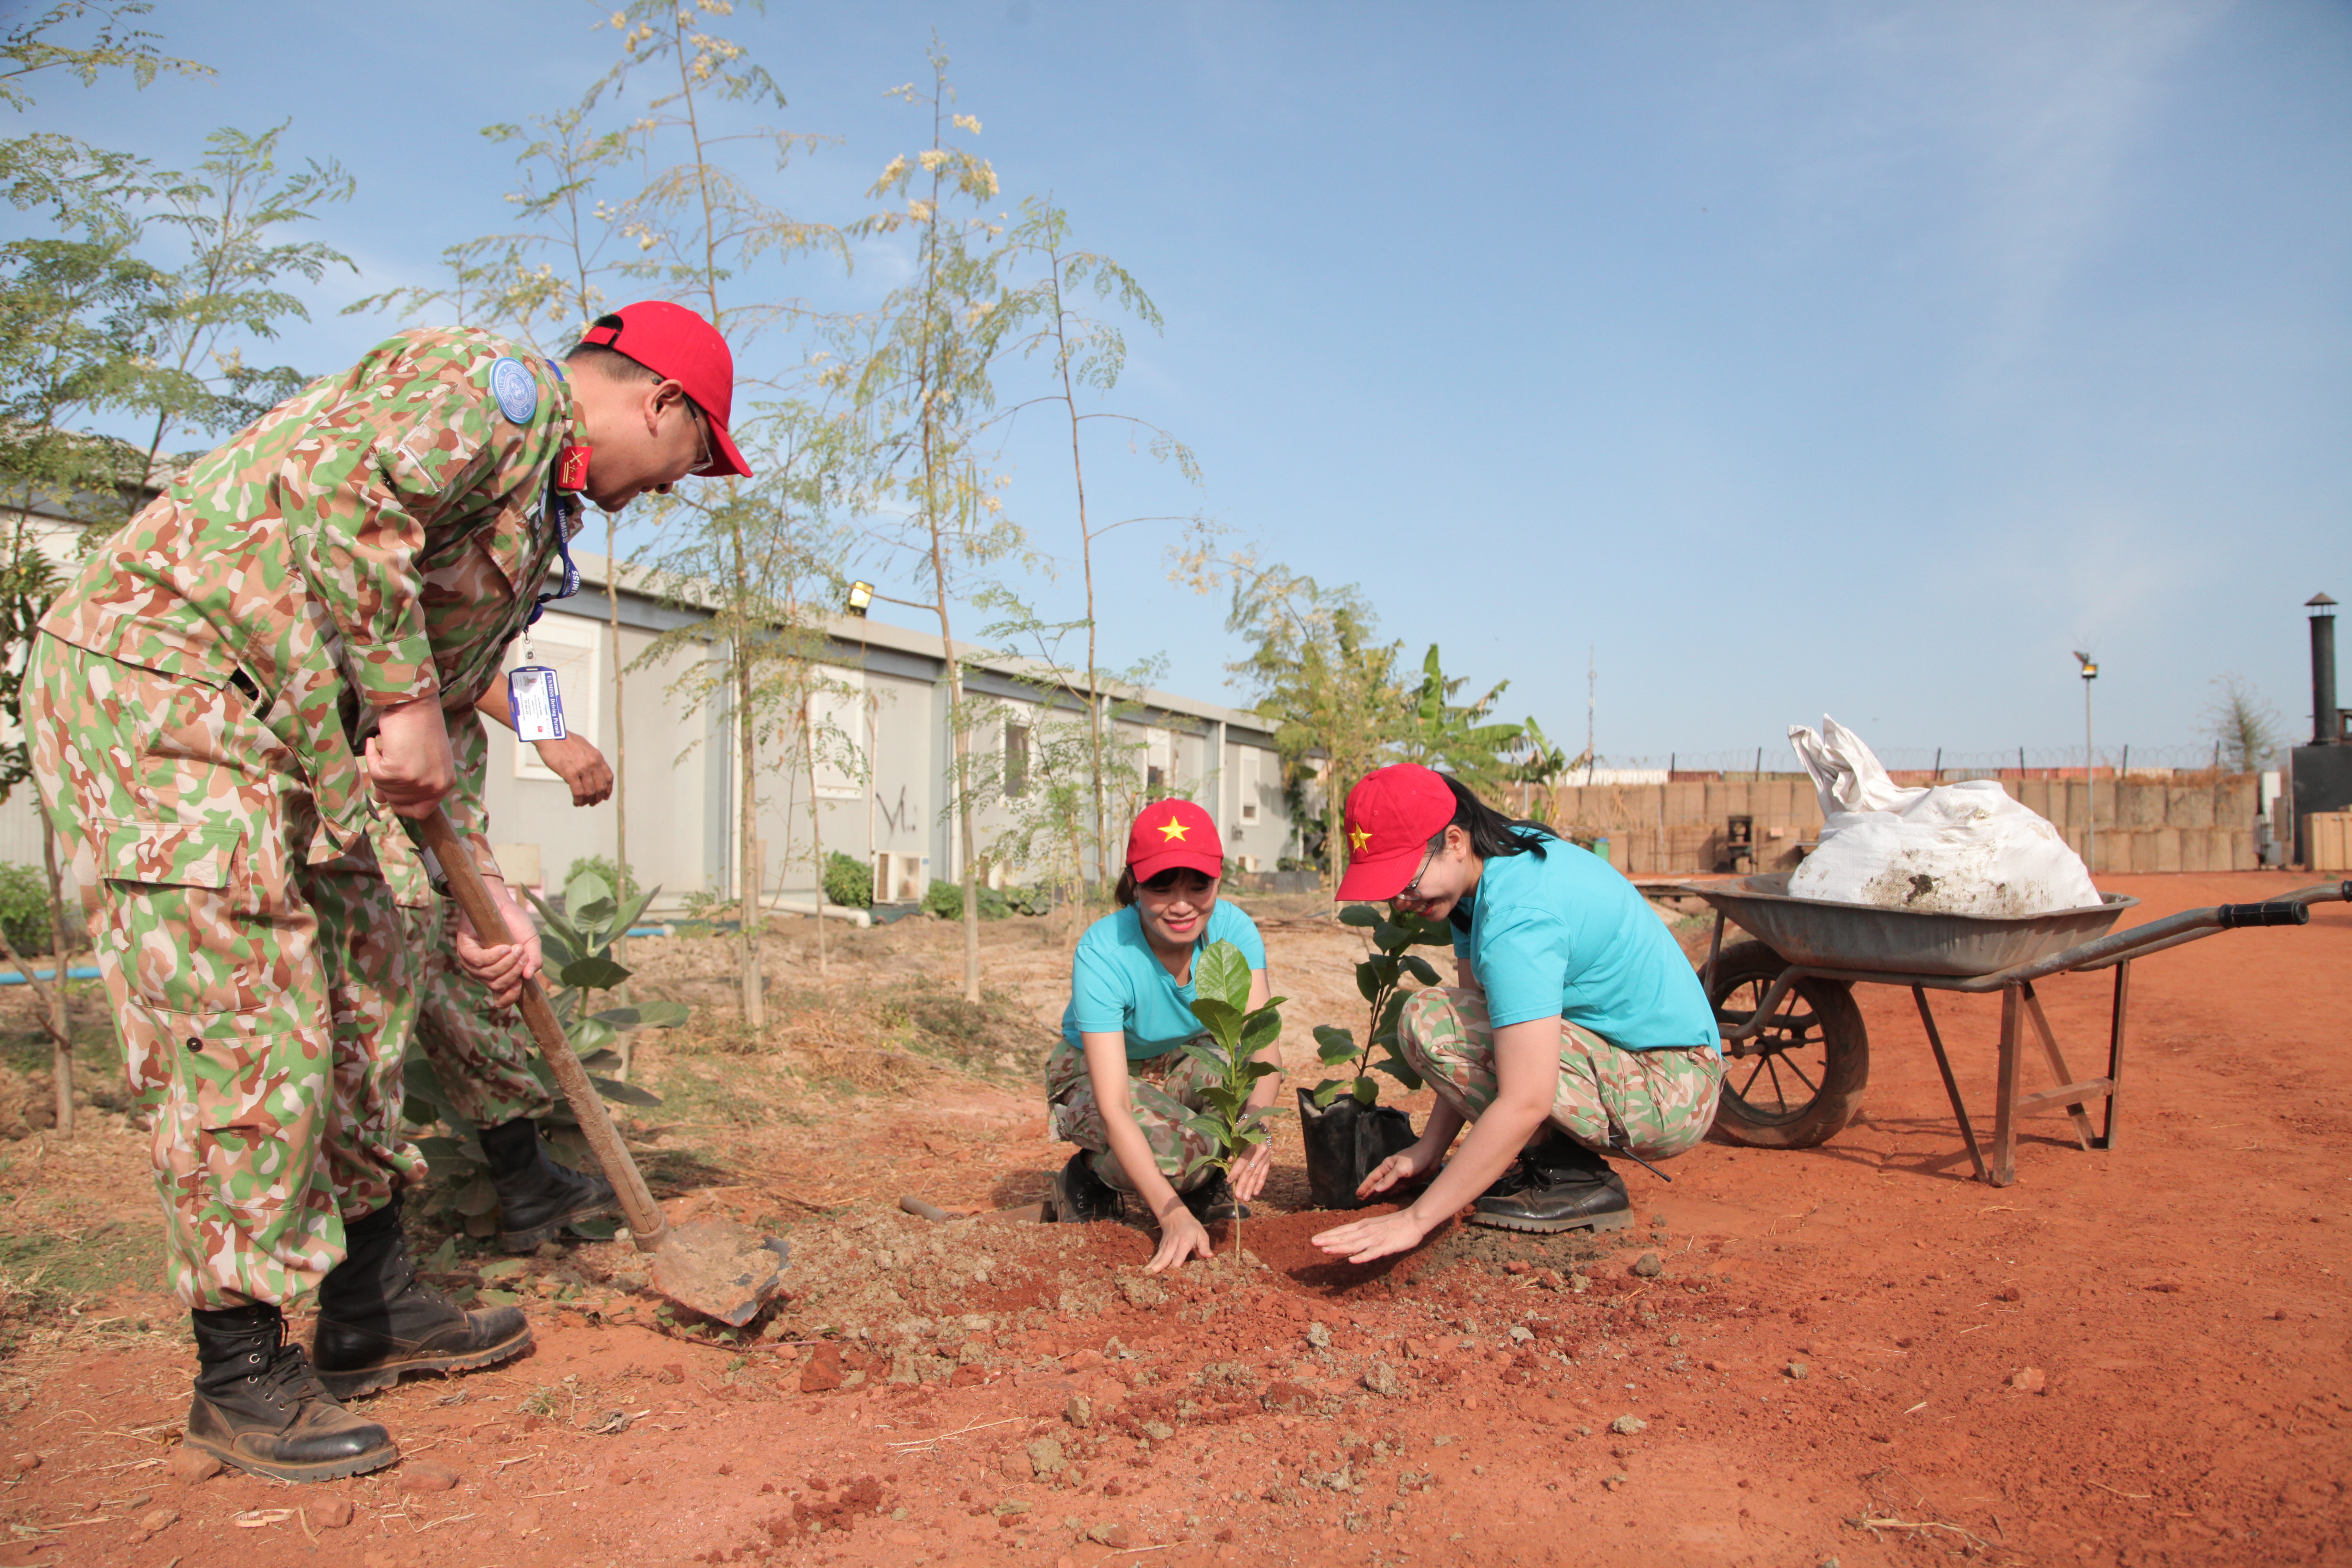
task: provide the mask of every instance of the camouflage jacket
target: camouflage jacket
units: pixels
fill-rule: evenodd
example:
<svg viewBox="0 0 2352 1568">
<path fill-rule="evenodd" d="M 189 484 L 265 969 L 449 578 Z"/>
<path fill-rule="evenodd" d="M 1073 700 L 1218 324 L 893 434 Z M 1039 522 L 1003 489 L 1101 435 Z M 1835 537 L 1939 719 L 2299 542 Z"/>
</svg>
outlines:
<svg viewBox="0 0 2352 1568">
<path fill-rule="evenodd" d="M 371 841 L 403 904 L 428 898 L 409 836 L 369 792 L 357 756 L 379 708 L 439 693 L 447 713 L 460 779 L 447 808 L 485 870 L 492 870 L 482 798 L 487 748 L 471 705 L 497 675 L 506 645 L 522 626 L 558 548 L 557 526 L 579 527 L 576 505 L 545 518 L 551 466 L 572 435 L 574 403 L 561 373 L 503 339 L 472 328 L 406 331 L 378 345 L 348 373 L 320 379 L 177 476 L 165 491 L 97 548 L 41 623 L 47 634 L 101 655 L 217 688 L 243 674 L 258 689 L 264 721 L 292 751 L 313 793 L 321 822 L 308 852 L 314 864 Z M 492 390 L 492 370 L 503 358 L 519 362 L 532 395 L 527 419 L 511 419 Z M 508 404 L 520 407 L 523 378 L 503 373 Z"/>
</svg>

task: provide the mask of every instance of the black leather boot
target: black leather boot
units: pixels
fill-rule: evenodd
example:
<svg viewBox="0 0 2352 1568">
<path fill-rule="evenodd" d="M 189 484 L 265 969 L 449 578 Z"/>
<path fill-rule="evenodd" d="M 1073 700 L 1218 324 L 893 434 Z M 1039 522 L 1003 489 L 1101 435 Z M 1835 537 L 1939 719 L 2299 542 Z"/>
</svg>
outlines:
<svg viewBox="0 0 2352 1568">
<path fill-rule="evenodd" d="M 1631 1225 L 1631 1200 L 1623 1183 L 1603 1158 L 1555 1130 L 1541 1144 L 1523 1152 L 1517 1164 L 1475 1202 L 1469 1223 L 1534 1233 L 1551 1233 L 1578 1228 L 1612 1231 Z"/>
<path fill-rule="evenodd" d="M 1245 1219 L 1251 1216 L 1251 1211 L 1234 1198 L 1226 1173 L 1214 1169 L 1204 1183 L 1192 1191 L 1181 1194 L 1185 1205 L 1197 1219 L 1204 1223 Z"/>
<path fill-rule="evenodd" d="M 377 1470 L 395 1461 L 399 1453 L 386 1429 L 342 1409 L 319 1382 L 299 1346 L 284 1343 L 284 1316 L 275 1305 L 256 1305 L 192 1313 L 200 1365 L 184 1441 L 228 1465 L 279 1480 L 300 1482 L 325 1480 Z"/>
<path fill-rule="evenodd" d="M 574 1222 L 617 1213 L 617 1200 L 612 1185 L 600 1176 L 571 1171 L 549 1159 L 533 1120 L 518 1119 L 496 1127 L 481 1129 L 478 1134 L 500 1202 L 499 1247 L 510 1254 L 529 1253 Z"/>
<path fill-rule="evenodd" d="M 1056 1178 L 1055 1217 L 1059 1223 L 1077 1224 L 1119 1220 L 1123 1215 L 1123 1195 L 1092 1172 L 1089 1153 L 1084 1150 L 1073 1154 Z"/>
<path fill-rule="evenodd" d="M 532 1332 L 520 1309 L 510 1306 L 467 1311 L 420 1281 L 407 1256 L 400 1219 L 402 1204 L 397 1194 L 385 1208 L 346 1226 L 347 1257 L 321 1281 L 313 1359 L 319 1376 L 335 1397 L 346 1399 L 393 1385 L 406 1373 L 470 1371 L 509 1360 L 531 1344 Z"/>
</svg>

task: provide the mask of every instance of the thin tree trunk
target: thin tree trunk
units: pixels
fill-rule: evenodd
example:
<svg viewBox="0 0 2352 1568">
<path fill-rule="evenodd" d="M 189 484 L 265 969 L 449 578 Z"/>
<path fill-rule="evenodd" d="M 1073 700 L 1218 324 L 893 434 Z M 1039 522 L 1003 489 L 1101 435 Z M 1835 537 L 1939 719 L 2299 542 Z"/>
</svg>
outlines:
<svg viewBox="0 0 2352 1568">
<path fill-rule="evenodd" d="M 46 998 L 50 1016 L 48 1026 L 52 1038 L 57 1123 L 59 1131 L 69 1138 L 73 1131 L 74 1110 L 72 1086 L 71 1024 L 67 992 L 68 949 L 56 837 L 45 811 L 36 811 L 41 821 L 56 984 Z M 30 984 L 30 966 L 23 966 Z"/>
<path fill-rule="evenodd" d="M 742 782 L 739 815 L 739 942 L 743 1018 L 747 1027 L 757 1033 L 764 1028 L 764 1004 L 760 950 L 763 913 L 760 900 L 760 884 L 764 868 L 756 863 L 756 726 L 751 702 L 751 658 L 747 636 L 739 630 L 734 651 L 739 758 Z"/>
<path fill-rule="evenodd" d="M 817 760 L 815 751 L 815 728 L 811 710 L 813 697 L 803 700 L 801 718 L 803 748 L 811 791 L 809 810 L 812 835 L 811 859 L 815 879 L 816 940 L 821 981 L 829 973 L 824 922 L 825 889 L 825 858 L 821 839 L 820 803 L 817 792 Z"/>
</svg>

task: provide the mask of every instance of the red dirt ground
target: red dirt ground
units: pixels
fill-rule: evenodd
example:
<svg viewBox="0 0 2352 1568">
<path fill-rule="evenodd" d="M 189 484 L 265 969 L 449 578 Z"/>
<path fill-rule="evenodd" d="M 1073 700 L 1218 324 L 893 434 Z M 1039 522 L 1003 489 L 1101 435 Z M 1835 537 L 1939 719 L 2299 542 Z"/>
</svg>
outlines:
<svg viewBox="0 0 2352 1568">
<path fill-rule="evenodd" d="M 1874 1068 L 1864 1120 L 1822 1150 L 1770 1153 L 1706 1145 L 1656 1177 L 1626 1167 L 1640 1224 L 1596 1247 L 1457 1229 L 1381 1279 L 1354 1279 L 1303 1247 L 1322 1219 L 1275 1213 L 1244 1226 L 1255 1268 L 1228 1258 L 1153 1286 L 1136 1272 L 1149 1242 L 1136 1230 L 918 1225 L 869 1195 L 852 1218 L 794 1230 L 796 1290 L 771 1341 L 739 1349 L 684 1342 L 626 1284 L 625 1253 L 583 1248 L 586 1294 L 535 1308 L 537 1350 L 508 1369 L 408 1385 L 368 1402 L 407 1455 L 379 1476 L 302 1489 L 233 1475 L 182 1486 L 164 1468 L 188 1393 L 170 1304 L 145 1293 L 107 1310 L 156 1315 L 152 1334 L 18 1354 L 0 1401 L 0 1564 L 547 1564 L 996 1562 L 1092 1568 L 1234 1562 L 1861 1564 L 1959 1556 L 2000 1563 L 2350 1563 L 2352 1095 L 2343 1077 L 2352 1021 L 2352 908 L 2326 905 L 2307 928 L 2225 933 L 2137 964 L 2121 1148 L 2079 1152 L 2063 1117 L 2029 1122 L 2012 1188 L 1973 1184 L 1907 995 L 1864 987 Z M 928 1177 L 941 1201 L 1009 1201 L 1057 1160 L 1030 1104 L 972 1094 L 862 1118 L 845 1136 L 888 1142 L 919 1125 L 950 1169 Z M 2294 876 L 2111 878 L 2143 900 L 2137 918 L 2284 891 Z M 1989 1124 L 1995 1001 L 1938 1001 L 1971 1105 Z M 2107 984 L 2089 977 L 2043 988 L 2053 1023 L 2084 1072 L 2097 1060 Z M 857 1289 L 940 1316 L 851 1321 Z M 676 1205 L 772 1213 L 754 1189 L 720 1189 Z"/>
</svg>

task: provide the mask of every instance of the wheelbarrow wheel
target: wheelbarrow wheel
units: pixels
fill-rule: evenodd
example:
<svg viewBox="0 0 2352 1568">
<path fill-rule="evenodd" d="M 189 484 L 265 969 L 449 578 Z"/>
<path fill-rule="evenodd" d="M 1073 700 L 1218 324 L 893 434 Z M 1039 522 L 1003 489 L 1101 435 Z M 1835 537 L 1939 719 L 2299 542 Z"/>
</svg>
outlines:
<svg viewBox="0 0 2352 1568">
<path fill-rule="evenodd" d="M 1866 1029 L 1848 984 L 1809 976 L 1784 992 L 1768 1023 L 1758 1035 L 1725 1047 L 1727 1061 L 1714 1130 L 1722 1141 L 1748 1148 L 1809 1148 L 1822 1144 L 1846 1127 L 1860 1111 L 1869 1068 Z M 1747 942 L 1726 946 L 1718 955 L 1709 998 L 1727 1030 L 1746 1026 L 1788 961 L 1763 942 Z"/>
</svg>

